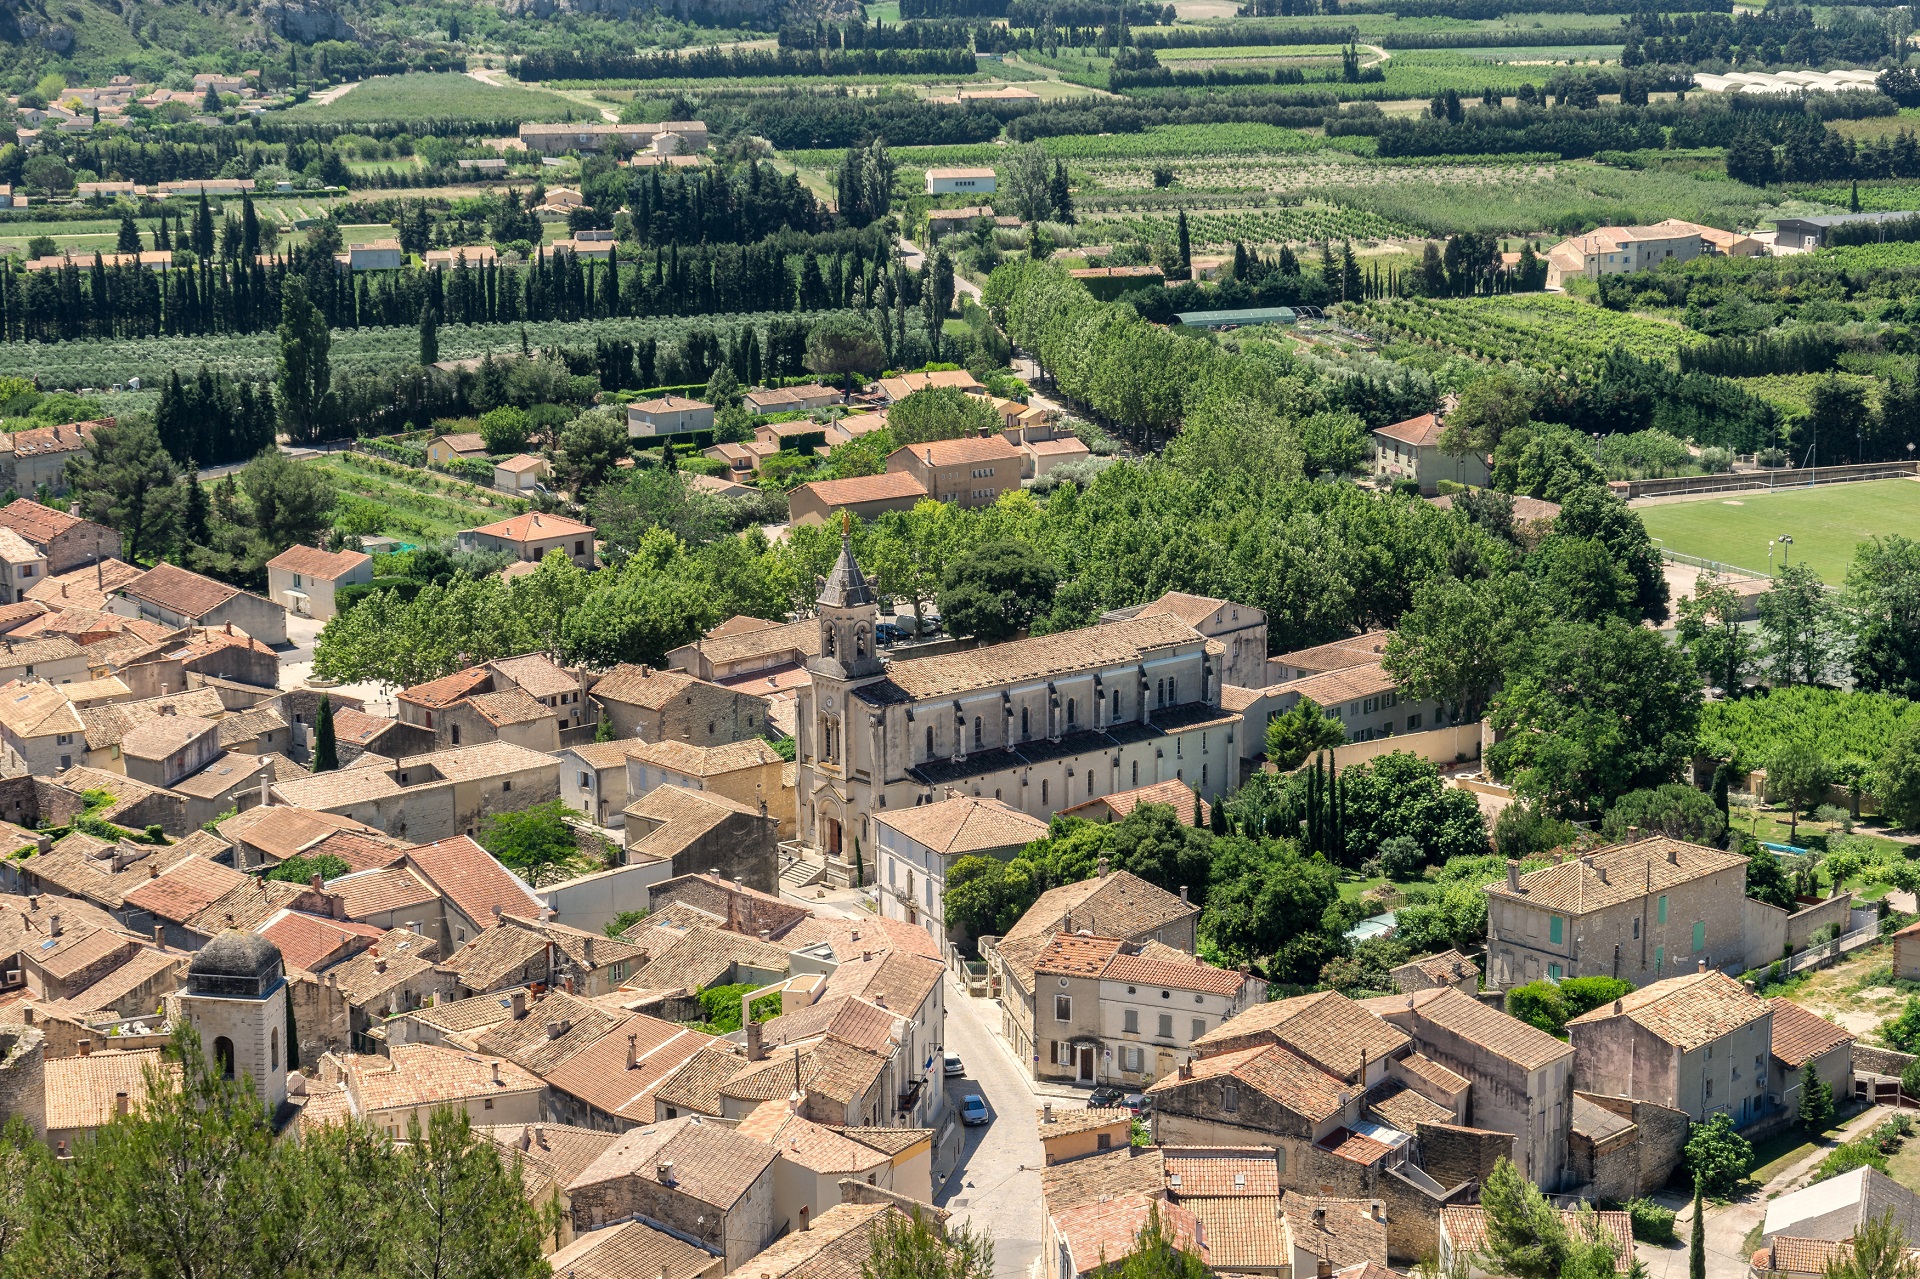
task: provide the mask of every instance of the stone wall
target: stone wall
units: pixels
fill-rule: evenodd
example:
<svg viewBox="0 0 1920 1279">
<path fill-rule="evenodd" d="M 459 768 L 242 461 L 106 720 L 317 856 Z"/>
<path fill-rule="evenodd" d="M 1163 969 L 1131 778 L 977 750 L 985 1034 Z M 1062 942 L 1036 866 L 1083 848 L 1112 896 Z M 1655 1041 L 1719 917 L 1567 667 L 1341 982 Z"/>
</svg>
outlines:
<svg viewBox="0 0 1920 1279">
<path fill-rule="evenodd" d="M 30 1125 L 36 1136 L 44 1139 L 46 1132 L 44 1065 L 46 1056 L 43 1032 L 37 1027 L 18 1025 L 0 1028 L 0 1121 L 20 1117 Z"/>
<path fill-rule="evenodd" d="M 1442 1186 L 1456 1186 L 1463 1182 L 1482 1183 L 1500 1157 L 1512 1158 L 1515 1152 L 1516 1138 L 1509 1134 L 1458 1126 L 1421 1123 L 1417 1127 L 1416 1136 L 1420 1144 L 1425 1171 Z"/>
<path fill-rule="evenodd" d="M 723 1256 L 728 1270 L 737 1269 L 773 1241 L 774 1165 L 770 1163 L 750 1188 L 730 1209 L 717 1212 L 713 1206 L 642 1175 L 625 1176 L 568 1190 L 575 1234 L 640 1216 L 669 1228 Z"/>
<path fill-rule="evenodd" d="M 1629 1121 L 1632 1127 L 1597 1141 L 1577 1132 L 1572 1134 L 1570 1152 L 1576 1193 L 1582 1198 L 1625 1200 L 1657 1191 L 1667 1183 L 1680 1161 L 1690 1124 L 1684 1112 L 1652 1102 L 1581 1092 L 1579 1098 Z"/>
</svg>

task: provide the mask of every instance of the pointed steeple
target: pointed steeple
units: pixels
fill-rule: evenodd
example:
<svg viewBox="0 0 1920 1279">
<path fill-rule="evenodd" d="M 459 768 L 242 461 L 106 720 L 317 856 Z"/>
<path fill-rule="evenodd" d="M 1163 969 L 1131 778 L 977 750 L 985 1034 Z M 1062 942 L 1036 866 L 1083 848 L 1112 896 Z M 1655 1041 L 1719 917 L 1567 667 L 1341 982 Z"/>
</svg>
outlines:
<svg viewBox="0 0 1920 1279">
<path fill-rule="evenodd" d="M 851 550 L 850 539 L 850 516 L 843 511 L 843 535 L 841 552 L 831 573 L 824 581 L 817 602 L 820 607 L 838 609 L 873 605 L 875 600 L 871 589 Z"/>
</svg>

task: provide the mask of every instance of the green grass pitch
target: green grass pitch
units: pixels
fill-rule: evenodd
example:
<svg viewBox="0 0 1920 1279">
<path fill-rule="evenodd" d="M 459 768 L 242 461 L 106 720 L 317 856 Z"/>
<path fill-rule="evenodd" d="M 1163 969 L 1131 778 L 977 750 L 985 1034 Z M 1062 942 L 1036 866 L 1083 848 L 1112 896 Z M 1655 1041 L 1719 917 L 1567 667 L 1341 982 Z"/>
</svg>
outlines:
<svg viewBox="0 0 1920 1279">
<path fill-rule="evenodd" d="M 1791 536 L 1790 561 L 1811 564 L 1826 583 L 1843 583 L 1857 544 L 1876 535 L 1897 534 L 1920 540 L 1920 482 L 1909 478 L 1785 490 L 1732 492 L 1696 500 L 1637 508 L 1650 535 L 1668 550 L 1761 571 L 1768 568 L 1768 542 L 1786 534 Z M 1780 549 L 1776 548 L 1773 565 L 1783 563 Z"/>
</svg>

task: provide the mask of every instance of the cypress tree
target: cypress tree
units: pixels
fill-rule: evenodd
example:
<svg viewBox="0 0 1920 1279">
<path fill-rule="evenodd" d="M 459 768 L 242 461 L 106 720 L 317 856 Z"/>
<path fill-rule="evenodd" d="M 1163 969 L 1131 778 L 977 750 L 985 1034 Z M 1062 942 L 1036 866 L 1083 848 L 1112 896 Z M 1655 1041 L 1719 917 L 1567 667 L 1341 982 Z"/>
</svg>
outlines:
<svg viewBox="0 0 1920 1279">
<path fill-rule="evenodd" d="M 141 250 L 141 242 L 138 230 L 130 214 L 124 214 L 121 219 L 116 242 L 116 252 L 122 254 L 138 254 Z"/>
<path fill-rule="evenodd" d="M 1701 1178 L 1696 1175 L 1693 1200 L 1693 1218 L 1691 1232 L 1689 1264 L 1689 1279 L 1706 1279 L 1706 1243 L 1703 1204 L 1703 1184 Z"/>
<path fill-rule="evenodd" d="M 427 306 L 422 308 L 419 319 L 419 348 L 420 362 L 423 367 L 433 366 L 439 359 L 439 350 L 437 332 L 437 318 L 434 308 Z"/>
<path fill-rule="evenodd" d="M 320 698 L 316 721 L 312 771 L 318 773 L 337 770 L 339 766 L 337 752 L 333 713 L 329 695 L 323 693 Z"/>
<path fill-rule="evenodd" d="M 187 490 L 185 507 L 181 525 L 181 538 L 187 546 L 203 546 L 207 544 L 209 535 L 209 508 L 208 497 L 196 471 L 191 474 Z"/>
</svg>

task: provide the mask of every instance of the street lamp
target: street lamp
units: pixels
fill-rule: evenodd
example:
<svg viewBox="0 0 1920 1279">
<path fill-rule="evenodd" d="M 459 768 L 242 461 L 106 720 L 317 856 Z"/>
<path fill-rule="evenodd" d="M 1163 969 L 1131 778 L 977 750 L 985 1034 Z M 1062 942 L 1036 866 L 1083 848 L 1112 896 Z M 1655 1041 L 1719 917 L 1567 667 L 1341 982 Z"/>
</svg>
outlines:
<svg viewBox="0 0 1920 1279">
<path fill-rule="evenodd" d="M 1779 539 L 1782 545 L 1782 562 L 1783 570 L 1787 566 L 1790 556 L 1790 547 L 1794 540 L 1791 535 L 1781 535 Z"/>
</svg>

